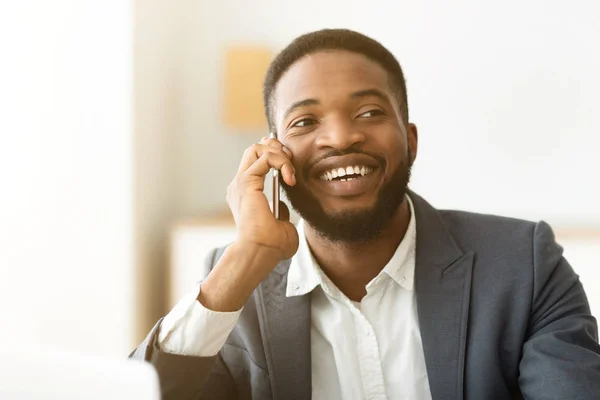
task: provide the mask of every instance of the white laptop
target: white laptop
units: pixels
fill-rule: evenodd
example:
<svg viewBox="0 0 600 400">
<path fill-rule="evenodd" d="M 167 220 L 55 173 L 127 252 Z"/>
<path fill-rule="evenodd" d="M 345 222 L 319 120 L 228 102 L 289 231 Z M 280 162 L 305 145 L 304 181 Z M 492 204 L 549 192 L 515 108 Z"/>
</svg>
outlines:
<svg viewBox="0 0 600 400">
<path fill-rule="evenodd" d="M 107 400 L 160 400 L 160 395 L 158 377 L 153 367 L 148 364 L 137 361 L 86 355 L 86 356 L 45 349 L 0 349 L 0 400 L 48 400 L 52 399 L 71 400 Z"/>
</svg>

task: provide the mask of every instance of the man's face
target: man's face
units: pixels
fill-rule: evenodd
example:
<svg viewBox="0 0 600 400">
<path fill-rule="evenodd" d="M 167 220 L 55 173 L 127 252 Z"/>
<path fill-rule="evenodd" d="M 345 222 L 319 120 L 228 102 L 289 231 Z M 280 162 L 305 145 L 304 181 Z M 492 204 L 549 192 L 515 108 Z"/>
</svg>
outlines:
<svg viewBox="0 0 600 400">
<path fill-rule="evenodd" d="M 295 62 L 280 79 L 274 92 L 275 98 L 274 116 L 279 140 L 292 151 L 297 183 L 295 187 L 283 186 L 292 205 L 308 224 L 323 236 L 334 241 L 366 241 L 377 237 L 387 225 L 403 200 L 417 148 L 416 126 L 404 123 L 386 71 L 378 64 L 361 55 L 345 51 L 329 51 L 310 54 Z"/>
</svg>

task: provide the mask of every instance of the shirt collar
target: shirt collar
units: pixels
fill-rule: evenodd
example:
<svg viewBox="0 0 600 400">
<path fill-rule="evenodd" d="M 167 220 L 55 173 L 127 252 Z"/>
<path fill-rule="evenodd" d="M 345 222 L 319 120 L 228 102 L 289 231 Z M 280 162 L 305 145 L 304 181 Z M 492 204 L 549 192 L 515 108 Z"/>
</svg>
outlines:
<svg viewBox="0 0 600 400">
<path fill-rule="evenodd" d="M 327 286 L 332 284 L 328 278 L 319 267 L 310 250 L 304 231 L 304 222 L 302 218 L 297 224 L 299 239 L 299 245 L 298 250 L 292 258 L 288 272 L 286 292 L 286 297 L 301 296 L 310 292 L 319 285 Z M 403 288 L 410 291 L 414 290 L 414 280 L 416 237 L 416 221 L 413 204 L 410 197 L 406 195 L 410 212 L 410 221 L 404 237 L 390 260 L 382 271 L 390 277 Z"/>
<path fill-rule="evenodd" d="M 403 238 L 389 262 L 384 268 L 383 272 L 387 273 L 393 280 L 405 289 L 411 291 L 414 289 L 414 277 L 416 254 L 416 220 L 413 203 L 409 196 L 406 196 L 409 207 L 410 215 L 409 225 Z"/>
</svg>

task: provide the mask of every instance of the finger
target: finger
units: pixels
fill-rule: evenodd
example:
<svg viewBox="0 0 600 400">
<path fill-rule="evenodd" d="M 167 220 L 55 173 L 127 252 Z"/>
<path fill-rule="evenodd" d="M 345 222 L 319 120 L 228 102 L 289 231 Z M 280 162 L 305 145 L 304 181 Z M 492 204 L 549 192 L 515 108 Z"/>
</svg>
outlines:
<svg viewBox="0 0 600 400">
<path fill-rule="evenodd" d="M 260 141 L 260 145 L 261 144 L 273 147 L 279 149 L 283 150 L 291 159 L 292 155 L 292 154 L 290 150 L 281 143 L 278 139 L 274 138 L 262 137 L 264 138 Z"/>
<path fill-rule="evenodd" d="M 296 184 L 295 175 L 295 170 L 289 158 L 283 154 L 269 151 L 262 154 L 244 173 L 250 175 L 257 176 L 264 178 L 270 170 L 272 168 L 280 170 L 283 179 L 287 184 L 292 186 Z"/>
<path fill-rule="evenodd" d="M 279 170 L 282 178 L 288 185 L 295 185 L 295 169 L 288 157 L 283 154 L 267 151 L 260 156 L 257 161 L 250 166 L 243 174 L 249 175 L 258 176 L 264 179 L 264 177 L 272 168 Z"/>
<path fill-rule="evenodd" d="M 238 173 L 242 173 L 250 168 L 254 164 L 265 154 L 269 153 L 273 153 L 285 158 L 289 161 L 291 159 L 289 155 L 281 149 L 277 149 L 273 147 L 265 145 L 256 144 L 250 147 L 245 154 L 243 159 L 238 170 Z M 292 165 L 291 171 L 294 172 L 294 169 Z"/>
<path fill-rule="evenodd" d="M 290 159 L 288 155 L 283 151 L 274 147 L 258 143 L 253 145 L 246 149 L 243 155 L 238 170 L 238 174 L 246 170 L 252 166 L 264 153 L 269 152 L 277 153 L 281 155 Z"/>
</svg>

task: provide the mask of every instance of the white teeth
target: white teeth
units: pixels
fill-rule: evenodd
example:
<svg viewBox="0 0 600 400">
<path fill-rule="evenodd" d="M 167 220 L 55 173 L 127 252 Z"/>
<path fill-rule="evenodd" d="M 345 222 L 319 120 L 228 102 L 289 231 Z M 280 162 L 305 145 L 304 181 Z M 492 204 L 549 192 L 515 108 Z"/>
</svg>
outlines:
<svg viewBox="0 0 600 400">
<path fill-rule="evenodd" d="M 342 181 L 346 181 L 348 179 L 341 178 L 343 179 L 339 179 Z"/>
<path fill-rule="evenodd" d="M 336 178 L 341 178 L 345 176 L 352 175 L 359 175 L 364 176 L 372 172 L 371 168 L 364 166 L 349 166 L 345 168 L 339 167 L 323 173 L 320 178 L 326 181 L 330 181 Z M 353 177 L 347 177 L 349 178 L 339 179 L 343 181 L 354 179 Z"/>
</svg>

